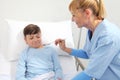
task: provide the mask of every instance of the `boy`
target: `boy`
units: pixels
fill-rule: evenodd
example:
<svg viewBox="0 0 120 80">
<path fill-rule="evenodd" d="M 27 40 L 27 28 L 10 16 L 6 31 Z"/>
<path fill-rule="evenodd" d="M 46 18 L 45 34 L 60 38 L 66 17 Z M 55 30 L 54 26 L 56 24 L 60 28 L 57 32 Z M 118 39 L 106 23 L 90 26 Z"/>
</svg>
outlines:
<svg viewBox="0 0 120 80">
<path fill-rule="evenodd" d="M 28 46 L 26 49 L 24 49 L 19 59 L 18 65 L 17 67 L 16 80 L 63 80 L 62 70 L 61 67 L 58 57 L 56 50 L 48 45 L 49 46 L 43 46 L 41 38 L 41 32 L 40 28 L 36 25 L 32 24 L 30 24 L 25 27 L 23 32 L 25 41 Z"/>
</svg>

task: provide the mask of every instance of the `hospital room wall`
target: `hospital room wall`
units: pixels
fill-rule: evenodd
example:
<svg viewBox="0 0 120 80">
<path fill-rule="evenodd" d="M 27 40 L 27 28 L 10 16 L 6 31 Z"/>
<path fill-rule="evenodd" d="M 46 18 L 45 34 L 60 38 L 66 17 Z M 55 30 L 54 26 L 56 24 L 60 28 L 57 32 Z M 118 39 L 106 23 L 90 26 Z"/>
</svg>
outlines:
<svg viewBox="0 0 120 80">
<path fill-rule="evenodd" d="M 22 20 L 37 21 L 57 21 L 66 20 L 70 18 L 70 14 L 68 9 L 68 5 L 70 2 L 70 0 L 0 0 L 0 17 L 8 18 L 13 19 Z"/>
<path fill-rule="evenodd" d="M 71 19 L 71 15 L 68 9 L 69 4 L 71 0 L 0 0 L 0 18 L 5 18 L 17 20 L 32 21 L 40 21 L 44 22 L 42 21 L 48 22 L 46 21 L 50 22 L 49 21 L 55 22 L 60 21 L 69 20 Z M 105 2 L 106 7 L 107 11 L 107 18 L 111 21 L 115 23 L 120 26 L 120 14 L 119 16 L 120 12 L 119 9 L 120 5 L 118 4 L 120 4 L 120 0 L 104 0 Z M 75 48 L 78 48 L 77 43 L 78 45 L 79 31 L 80 31 L 75 24 L 71 24 L 74 26 L 72 26 L 74 42 L 75 44 Z M 82 48 L 84 44 L 85 40 L 86 29 L 82 29 L 81 37 L 80 48 Z"/>
<path fill-rule="evenodd" d="M 71 19 L 71 15 L 68 9 L 69 4 L 71 0 L 0 0 L 0 18 L 5 18 L 18 20 L 33 21 L 54 21 L 52 22 L 59 21 L 67 20 Z M 120 5 L 118 4 L 120 4 L 120 0 L 104 0 L 105 2 L 105 3 L 107 10 L 107 14 L 108 12 L 107 18 L 118 25 L 120 25 L 119 20 L 120 22 L 120 14 L 119 16 L 120 12 L 119 9 Z M 78 47 L 77 44 L 78 43 L 79 29 L 74 26 L 73 27 L 73 33 L 75 45 L 76 49 Z M 82 36 L 81 40 L 82 42 L 80 43 L 82 48 L 84 41 L 85 36 Z M 82 35 L 85 35 L 85 31 L 82 31 Z"/>
</svg>

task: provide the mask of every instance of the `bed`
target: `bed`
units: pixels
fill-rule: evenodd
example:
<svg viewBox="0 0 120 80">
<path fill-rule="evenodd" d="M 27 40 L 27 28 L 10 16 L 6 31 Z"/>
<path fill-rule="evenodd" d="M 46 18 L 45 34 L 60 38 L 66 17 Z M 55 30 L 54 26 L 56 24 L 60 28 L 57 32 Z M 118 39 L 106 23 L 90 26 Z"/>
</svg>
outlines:
<svg viewBox="0 0 120 80">
<path fill-rule="evenodd" d="M 0 63 L 2 63 L 4 64 L 0 66 L 0 80 L 15 80 L 15 71 L 18 58 L 19 54 L 26 46 L 25 41 L 24 43 L 22 31 L 25 26 L 32 23 L 37 25 L 40 26 L 42 33 L 42 37 L 44 45 L 45 44 L 52 42 L 56 39 L 59 38 L 65 39 L 66 43 L 67 46 L 73 48 L 74 46 L 72 35 L 71 22 L 70 20 L 58 22 L 37 22 L 23 21 L 19 21 L 7 19 L 0 19 L 0 33 L 1 31 L 0 38 L 1 36 L 0 45 Z M 64 76 L 64 80 L 69 80 L 75 75 L 79 72 L 76 71 L 75 58 L 62 51 L 59 47 L 60 46 L 55 46 L 54 44 L 50 44 L 50 45 L 55 47 L 55 48 L 58 52 L 59 57 L 61 65 L 63 69 Z"/>
</svg>

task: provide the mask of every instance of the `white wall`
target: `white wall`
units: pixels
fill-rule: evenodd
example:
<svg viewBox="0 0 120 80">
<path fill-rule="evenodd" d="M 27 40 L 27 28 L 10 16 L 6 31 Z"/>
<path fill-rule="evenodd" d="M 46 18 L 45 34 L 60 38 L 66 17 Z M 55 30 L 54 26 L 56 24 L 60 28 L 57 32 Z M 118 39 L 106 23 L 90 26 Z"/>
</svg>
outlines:
<svg viewBox="0 0 120 80">
<path fill-rule="evenodd" d="M 0 17 L 9 18 L 21 20 L 37 21 L 58 21 L 63 20 L 70 19 L 70 14 L 68 10 L 68 5 L 70 1 L 71 0 L 0 0 Z"/>
<path fill-rule="evenodd" d="M 114 23 L 118 25 L 119 25 L 120 28 L 120 9 L 119 11 L 120 4 L 120 0 L 114 0 L 116 1 L 112 0 L 104 0 L 107 13 L 107 18 Z"/>
<path fill-rule="evenodd" d="M 67 20 L 71 19 L 71 15 L 68 9 L 69 4 L 71 0 L 0 0 L 0 17 L 5 18 L 13 19 L 18 20 L 36 21 L 58 21 Z M 120 5 L 118 4 L 120 4 L 120 0 L 114 0 L 116 1 L 110 0 L 104 0 L 105 2 L 105 4 L 108 16 L 107 14 L 107 17 L 108 19 L 118 25 L 120 25 L 119 20 L 120 22 L 120 14 L 119 16 L 120 12 L 119 9 Z M 75 42 L 75 46 L 77 47 L 78 40 L 78 36 L 79 30 L 76 26 L 73 26 L 73 34 Z M 82 41 L 80 46 L 82 47 L 84 43 L 84 40 L 85 36 L 84 37 L 83 35 L 85 35 L 85 32 L 84 30 L 82 34 L 82 37 L 83 43 Z"/>
</svg>

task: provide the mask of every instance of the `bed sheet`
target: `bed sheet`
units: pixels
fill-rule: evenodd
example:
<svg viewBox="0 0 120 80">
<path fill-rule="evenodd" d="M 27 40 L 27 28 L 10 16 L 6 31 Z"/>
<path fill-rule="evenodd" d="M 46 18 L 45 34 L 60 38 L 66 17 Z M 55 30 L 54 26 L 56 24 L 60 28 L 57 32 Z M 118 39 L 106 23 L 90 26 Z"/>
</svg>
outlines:
<svg viewBox="0 0 120 80">
<path fill-rule="evenodd" d="M 2 74 L 0 74 L 0 80 L 11 80 L 11 79 L 10 75 Z"/>
<path fill-rule="evenodd" d="M 59 56 L 60 61 L 63 71 L 64 76 L 64 80 L 71 80 L 78 72 L 76 70 L 75 60 L 74 57 L 70 56 L 61 56 L 63 55 Z"/>
</svg>

